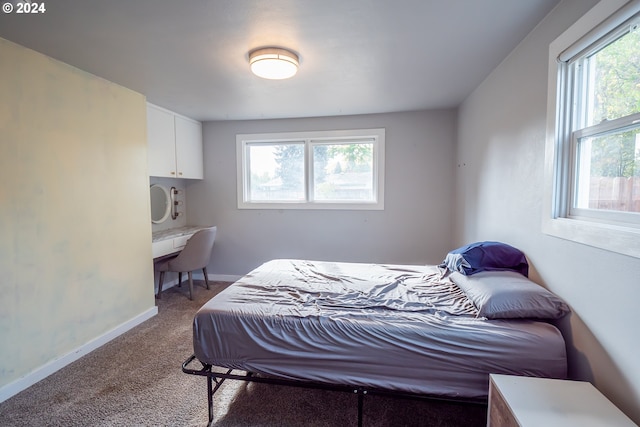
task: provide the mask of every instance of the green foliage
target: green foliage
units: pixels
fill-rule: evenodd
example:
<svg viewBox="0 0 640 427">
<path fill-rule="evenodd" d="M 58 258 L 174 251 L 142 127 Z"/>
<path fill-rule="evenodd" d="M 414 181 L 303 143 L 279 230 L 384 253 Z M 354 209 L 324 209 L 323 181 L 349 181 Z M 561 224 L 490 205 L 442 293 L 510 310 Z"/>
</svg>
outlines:
<svg viewBox="0 0 640 427">
<path fill-rule="evenodd" d="M 352 144 L 318 145 L 313 147 L 314 171 L 317 182 L 324 182 L 327 173 L 356 172 L 369 169 L 373 158 L 373 145 L 369 143 L 359 144 Z M 300 144 L 282 144 L 275 147 L 275 159 L 278 166 L 274 175 L 282 180 L 283 188 L 296 188 L 300 186 L 304 175 L 304 146 Z M 326 170 L 331 161 L 333 166 L 331 171 Z"/>
<path fill-rule="evenodd" d="M 365 165 L 370 165 L 372 161 L 373 151 L 373 145 L 368 143 L 366 144 L 355 144 L 333 145 L 329 146 L 328 151 L 329 157 L 341 157 L 345 159 L 347 163 L 347 171 L 357 170 L 358 166 Z"/>
<path fill-rule="evenodd" d="M 640 28 L 623 36 L 599 52 L 591 60 L 596 60 L 595 93 L 595 123 L 605 120 L 611 120 L 635 113 L 640 112 Z"/>
<path fill-rule="evenodd" d="M 597 124 L 605 120 L 612 120 L 640 112 L 640 30 L 636 30 L 627 34 L 609 45 L 590 58 L 595 73 L 593 112 L 593 123 Z M 640 176 L 640 154 L 636 152 L 636 137 L 638 133 L 637 129 L 604 136 L 593 139 L 591 154 L 591 176 L 620 177 Z"/>
<path fill-rule="evenodd" d="M 303 184 L 304 178 L 304 144 L 284 144 L 276 146 L 275 151 L 275 159 L 278 166 L 276 172 L 276 176 L 282 180 L 282 189 L 298 189 Z"/>
<path fill-rule="evenodd" d="M 251 180 L 252 186 L 259 186 L 263 185 L 267 183 L 271 180 L 271 178 L 268 172 L 263 172 L 260 176 L 256 173 L 252 173 L 251 176 Z"/>
<path fill-rule="evenodd" d="M 592 155 L 591 176 L 598 177 L 625 177 L 640 176 L 640 157 L 636 156 L 636 143 L 635 145 L 637 131 L 628 131 L 623 133 L 615 134 L 593 139 L 591 155 Z"/>
</svg>

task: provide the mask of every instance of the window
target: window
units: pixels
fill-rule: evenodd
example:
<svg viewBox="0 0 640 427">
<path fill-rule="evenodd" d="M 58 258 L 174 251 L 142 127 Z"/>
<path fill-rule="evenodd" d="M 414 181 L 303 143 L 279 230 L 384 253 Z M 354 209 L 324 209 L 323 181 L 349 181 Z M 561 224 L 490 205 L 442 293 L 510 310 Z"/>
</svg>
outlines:
<svg viewBox="0 0 640 427">
<path fill-rule="evenodd" d="M 380 210 L 384 208 L 384 151 L 385 129 L 368 129 L 362 130 L 237 135 L 238 185 L 238 207 L 252 209 L 365 209 Z"/>
<path fill-rule="evenodd" d="M 611 35 L 594 44 L 590 52 L 578 56 L 566 65 L 569 71 L 567 88 L 572 92 L 572 101 L 569 108 L 574 109 L 571 125 L 571 139 L 572 165 L 571 170 L 572 194 L 569 215 L 606 220 L 637 223 L 640 210 L 640 31 L 637 24 L 626 23 Z M 620 215 L 621 211 L 635 215 Z"/>
<path fill-rule="evenodd" d="M 580 20 L 550 45 L 549 104 L 546 172 L 547 198 L 543 223 L 543 230 L 550 234 L 640 258 L 640 2 L 608 1 L 600 2 Z"/>
</svg>

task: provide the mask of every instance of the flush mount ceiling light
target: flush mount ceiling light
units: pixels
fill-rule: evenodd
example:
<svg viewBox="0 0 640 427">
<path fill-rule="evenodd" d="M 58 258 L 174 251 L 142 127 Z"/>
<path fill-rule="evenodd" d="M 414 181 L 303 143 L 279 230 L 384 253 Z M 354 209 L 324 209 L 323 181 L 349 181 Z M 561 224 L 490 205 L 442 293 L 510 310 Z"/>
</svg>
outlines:
<svg viewBox="0 0 640 427">
<path fill-rule="evenodd" d="M 299 64 L 299 60 L 298 55 L 286 49 L 280 48 L 274 48 L 270 47 L 257 49 L 249 53 L 249 61 L 252 72 L 257 76 L 268 79 L 284 79 L 292 77 L 296 74 Z"/>
</svg>

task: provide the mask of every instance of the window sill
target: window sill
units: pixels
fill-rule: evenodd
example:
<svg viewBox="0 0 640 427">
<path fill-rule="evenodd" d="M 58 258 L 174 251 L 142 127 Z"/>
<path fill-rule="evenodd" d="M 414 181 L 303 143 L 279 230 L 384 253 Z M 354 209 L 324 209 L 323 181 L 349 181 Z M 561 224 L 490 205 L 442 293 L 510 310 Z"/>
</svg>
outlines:
<svg viewBox="0 0 640 427">
<path fill-rule="evenodd" d="M 546 234 L 584 244 L 606 250 L 637 258 L 640 258 L 640 230 L 634 228 L 615 225 L 605 224 L 576 219 L 560 218 L 548 218 L 543 221 L 542 231 Z"/>
<path fill-rule="evenodd" d="M 266 209 L 289 210 L 384 210 L 384 202 L 360 203 L 354 203 L 346 202 L 342 203 L 332 202 L 291 202 L 287 203 L 283 202 L 278 203 L 258 202 L 246 202 L 238 201 L 238 209 Z"/>
</svg>

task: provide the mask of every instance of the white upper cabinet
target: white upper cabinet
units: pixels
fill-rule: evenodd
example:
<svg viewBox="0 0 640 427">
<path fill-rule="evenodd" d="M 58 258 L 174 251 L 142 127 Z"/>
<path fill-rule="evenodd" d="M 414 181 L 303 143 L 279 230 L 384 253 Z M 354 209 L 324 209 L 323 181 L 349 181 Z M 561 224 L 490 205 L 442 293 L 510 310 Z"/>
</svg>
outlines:
<svg viewBox="0 0 640 427">
<path fill-rule="evenodd" d="M 148 168 L 150 176 L 176 177 L 176 165 L 175 132 L 174 115 L 166 110 L 162 110 L 151 105 L 147 104 L 147 129 L 148 151 Z"/>
<path fill-rule="evenodd" d="M 147 108 L 148 167 L 149 176 L 197 179 L 203 179 L 203 158 L 202 127 L 201 123 L 187 118 L 148 103 Z"/>
<path fill-rule="evenodd" d="M 202 126 L 200 122 L 195 121 L 175 115 L 175 122 L 176 163 L 179 178 L 203 179 L 203 155 Z"/>
</svg>

